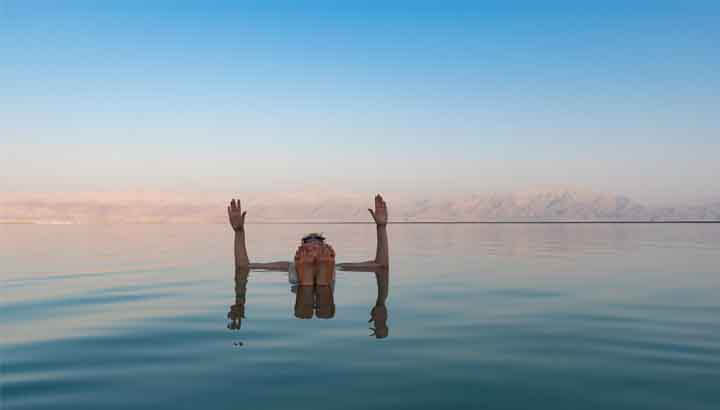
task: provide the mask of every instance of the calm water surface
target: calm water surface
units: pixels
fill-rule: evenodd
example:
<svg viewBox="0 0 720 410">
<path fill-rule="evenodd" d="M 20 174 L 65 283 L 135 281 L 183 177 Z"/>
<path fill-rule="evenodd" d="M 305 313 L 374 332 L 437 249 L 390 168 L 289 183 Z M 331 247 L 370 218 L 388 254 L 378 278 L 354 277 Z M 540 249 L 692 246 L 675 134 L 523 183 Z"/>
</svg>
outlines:
<svg viewBox="0 0 720 410">
<path fill-rule="evenodd" d="M 720 225 L 390 225 L 391 266 L 385 303 L 387 338 L 372 337 L 371 311 L 384 297 L 384 281 L 373 273 L 339 272 L 333 296 L 335 311 L 333 319 L 295 319 L 295 300 L 285 273 L 251 272 L 246 282 L 236 280 L 232 262 L 232 232 L 226 226 L 40 226 L 0 225 L 0 320 L 2 409 L 200 409 L 359 409 L 482 408 L 507 409 L 720 409 Z M 291 258 L 300 235 L 318 227 L 303 225 L 250 225 L 247 229 L 251 259 L 265 261 Z M 322 229 L 337 252 L 339 261 L 365 261 L 375 250 L 373 225 L 322 225 Z M 228 329 L 228 313 L 245 307 L 240 329 Z"/>
</svg>

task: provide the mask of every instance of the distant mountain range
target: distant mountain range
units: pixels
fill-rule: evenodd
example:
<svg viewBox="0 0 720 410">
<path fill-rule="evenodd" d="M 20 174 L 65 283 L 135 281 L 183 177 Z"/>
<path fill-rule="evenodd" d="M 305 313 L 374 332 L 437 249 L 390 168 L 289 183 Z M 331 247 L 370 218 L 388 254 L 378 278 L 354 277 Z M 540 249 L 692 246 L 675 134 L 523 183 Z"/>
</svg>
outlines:
<svg viewBox="0 0 720 410">
<path fill-rule="evenodd" d="M 562 189 L 525 193 L 489 194 L 472 194 L 441 198 L 427 197 L 395 197 L 391 194 L 387 195 L 392 221 L 416 222 L 427 221 L 631 221 L 720 220 L 720 201 L 697 205 L 669 206 L 647 206 L 624 196 L 597 193 L 571 189 Z M 217 195 L 133 192 L 122 193 L 24 194 L 0 194 L 0 223 L 70 223 L 74 224 L 115 223 L 226 223 L 225 207 L 229 198 Z M 372 204 L 372 194 L 340 194 L 313 192 L 252 194 L 243 198 L 243 205 L 248 211 L 248 222 L 370 222 L 366 208 Z"/>
</svg>

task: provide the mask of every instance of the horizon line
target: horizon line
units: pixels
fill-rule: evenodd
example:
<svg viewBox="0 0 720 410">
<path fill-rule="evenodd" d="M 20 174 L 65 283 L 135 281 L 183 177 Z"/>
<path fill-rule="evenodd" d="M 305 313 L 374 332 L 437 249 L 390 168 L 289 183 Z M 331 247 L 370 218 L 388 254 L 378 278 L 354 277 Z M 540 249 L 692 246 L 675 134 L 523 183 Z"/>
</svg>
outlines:
<svg viewBox="0 0 720 410">
<path fill-rule="evenodd" d="M 422 224 L 443 225 L 474 224 L 525 224 L 720 224 L 720 219 L 712 220 L 588 220 L 584 221 L 572 220 L 530 221 L 511 221 L 507 220 L 493 221 L 408 221 L 388 222 L 387 225 L 424 225 Z M 0 221 L 0 225 L 223 225 L 226 223 L 182 222 L 119 222 L 91 223 L 57 222 L 13 221 Z M 375 225 L 375 222 L 349 221 L 316 221 L 312 222 L 300 221 L 275 222 L 270 221 L 263 222 L 246 222 L 247 225 Z"/>
</svg>

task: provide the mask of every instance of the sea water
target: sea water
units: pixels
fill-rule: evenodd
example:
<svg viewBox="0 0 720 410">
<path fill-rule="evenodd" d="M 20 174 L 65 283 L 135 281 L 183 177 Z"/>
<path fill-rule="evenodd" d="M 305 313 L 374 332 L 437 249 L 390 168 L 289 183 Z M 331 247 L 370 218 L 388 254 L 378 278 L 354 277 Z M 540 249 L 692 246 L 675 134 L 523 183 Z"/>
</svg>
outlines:
<svg viewBox="0 0 720 410">
<path fill-rule="evenodd" d="M 221 225 L 119 225 L 97 226 L 0 225 L 0 275 L 1 409 L 30 409 L 420 409 L 720 409 L 720 224 L 480 224 L 476 225 L 389 225 L 391 266 L 385 282 L 371 272 L 338 272 L 333 295 L 334 315 L 329 319 L 296 319 L 294 308 L 297 297 L 283 272 L 251 272 L 244 283 L 235 280 L 231 228 Z M 252 261 L 290 260 L 302 234 L 321 230 L 336 251 L 338 262 L 371 260 L 376 246 L 373 225 L 247 225 L 248 249 Z M 228 315 L 240 302 L 245 316 L 230 330 Z M 371 313 L 378 304 L 384 308 L 381 335 Z"/>
</svg>

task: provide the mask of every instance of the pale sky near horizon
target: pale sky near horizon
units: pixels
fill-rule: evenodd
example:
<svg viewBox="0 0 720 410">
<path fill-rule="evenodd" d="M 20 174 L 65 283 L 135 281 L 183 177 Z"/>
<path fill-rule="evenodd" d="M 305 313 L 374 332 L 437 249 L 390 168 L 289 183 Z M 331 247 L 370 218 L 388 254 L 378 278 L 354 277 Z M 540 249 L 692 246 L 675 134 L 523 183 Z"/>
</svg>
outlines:
<svg viewBox="0 0 720 410">
<path fill-rule="evenodd" d="M 326 1 L 296 3 L 288 1 L 217 2 L 65 1 L 0 1 L 0 191 L 191 190 L 203 191 L 282 190 L 310 184 L 340 190 L 462 191 L 517 190 L 550 185 L 573 185 L 650 201 L 720 197 L 720 52 L 720 2 L 609 1 L 578 5 L 573 2 L 367 2 L 339 5 Z"/>
</svg>

